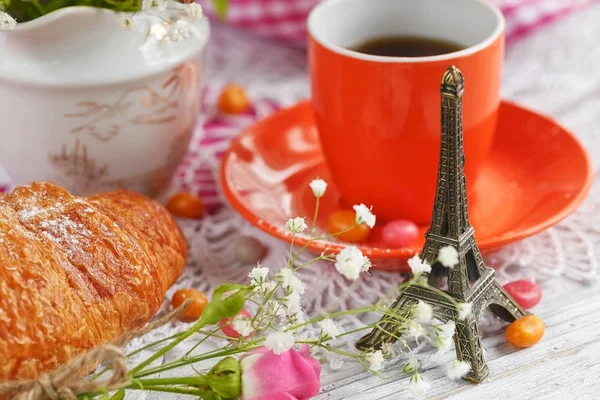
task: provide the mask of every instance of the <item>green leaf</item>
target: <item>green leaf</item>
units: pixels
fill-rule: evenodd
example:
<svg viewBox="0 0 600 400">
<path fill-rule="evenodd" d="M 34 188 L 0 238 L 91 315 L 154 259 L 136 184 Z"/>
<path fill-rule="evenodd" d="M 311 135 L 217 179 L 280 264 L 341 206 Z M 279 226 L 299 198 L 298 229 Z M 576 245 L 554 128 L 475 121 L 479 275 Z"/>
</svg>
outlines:
<svg viewBox="0 0 600 400">
<path fill-rule="evenodd" d="M 232 357 L 226 357 L 214 366 L 209 372 L 206 377 L 211 388 L 218 396 L 227 399 L 231 399 L 238 398 L 241 394 L 241 373 L 241 367 L 238 360 Z"/>
<path fill-rule="evenodd" d="M 226 20 L 228 6 L 229 4 L 229 0 L 213 0 L 213 5 L 219 17 L 222 21 Z"/>
<path fill-rule="evenodd" d="M 251 289 L 249 286 L 236 284 L 225 284 L 218 287 L 213 294 L 211 302 L 206 307 L 199 322 L 203 325 L 210 325 L 218 323 L 223 318 L 236 316 L 243 308 L 246 300 L 245 298 Z M 228 295 L 224 297 L 225 293 Z"/>
<path fill-rule="evenodd" d="M 125 397 L 125 391 L 124 389 L 120 389 L 109 399 L 114 400 L 123 400 Z"/>
</svg>

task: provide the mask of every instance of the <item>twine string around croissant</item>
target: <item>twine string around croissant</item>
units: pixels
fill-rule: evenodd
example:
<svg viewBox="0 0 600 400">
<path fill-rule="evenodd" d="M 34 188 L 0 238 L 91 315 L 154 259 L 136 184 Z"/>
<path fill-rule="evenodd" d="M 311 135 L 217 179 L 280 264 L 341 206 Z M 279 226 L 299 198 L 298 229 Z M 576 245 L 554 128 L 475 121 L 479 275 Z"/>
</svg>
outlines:
<svg viewBox="0 0 600 400">
<path fill-rule="evenodd" d="M 127 333 L 120 337 L 111 344 L 103 344 L 85 353 L 79 355 L 57 369 L 47 374 L 42 374 L 36 379 L 19 380 L 0 383 L 0 398 L 6 394 L 10 394 L 13 398 L 25 400 L 77 400 L 77 394 L 103 389 L 112 390 L 121 388 L 130 384 L 126 360 L 126 356 L 118 346 L 124 345 L 133 339 L 141 336 L 176 319 L 190 304 L 192 300 L 188 299 L 178 308 L 141 328 Z M 93 364 L 112 364 L 112 376 L 107 380 L 87 380 L 83 377 L 77 380 L 73 380 L 73 376 L 81 375 L 81 371 Z"/>
</svg>

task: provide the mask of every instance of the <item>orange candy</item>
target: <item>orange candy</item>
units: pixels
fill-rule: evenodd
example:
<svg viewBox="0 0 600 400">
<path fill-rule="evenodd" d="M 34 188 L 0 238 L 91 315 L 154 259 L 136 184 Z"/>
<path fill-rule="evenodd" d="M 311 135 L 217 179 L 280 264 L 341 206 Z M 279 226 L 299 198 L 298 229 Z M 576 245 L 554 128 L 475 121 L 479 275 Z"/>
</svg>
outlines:
<svg viewBox="0 0 600 400">
<path fill-rule="evenodd" d="M 170 198 L 166 206 L 169 211 L 176 216 L 186 218 L 200 218 L 204 213 L 204 203 L 200 198 L 190 193 L 183 192 L 177 194 Z"/>
<path fill-rule="evenodd" d="M 185 300 L 192 299 L 191 303 L 180 316 L 179 318 L 184 321 L 195 321 L 201 316 L 208 302 L 208 300 L 204 293 L 198 290 L 190 288 L 185 288 L 177 291 L 174 294 L 171 301 L 173 308 L 177 308 L 183 304 Z"/>
<path fill-rule="evenodd" d="M 245 89 L 241 86 L 233 84 L 229 84 L 223 88 L 218 100 L 218 107 L 221 112 L 228 114 L 238 114 L 242 113 L 248 109 L 250 105 L 250 101 L 246 93 Z"/>
<path fill-rule="evenodd" d="M 370 228 L 365 224 L 358 225 L 349 230 L 348 229 L 354 225 L 355 225 L 356 213 L 350 210 L 343 210 L 335 212 L 331 215 L 328 221 L 328 229 L 331 234 L 336 235 L 340 232 L 345 231 L 337 237 L 341 240 L 354 243 L 365 241 L 368 237 L 370 233 Z"/>
<path fill-rule="evenodd" d="M 506 334 L 507 341 L 514 346 L 520 348 L 524 348 L 529 347 L 539 342 L 543 335 L 545 330 L 545 325 L 541 319 L 533 315 L 529 315 L 516 320 L 507 327 Z"/>
</svg>

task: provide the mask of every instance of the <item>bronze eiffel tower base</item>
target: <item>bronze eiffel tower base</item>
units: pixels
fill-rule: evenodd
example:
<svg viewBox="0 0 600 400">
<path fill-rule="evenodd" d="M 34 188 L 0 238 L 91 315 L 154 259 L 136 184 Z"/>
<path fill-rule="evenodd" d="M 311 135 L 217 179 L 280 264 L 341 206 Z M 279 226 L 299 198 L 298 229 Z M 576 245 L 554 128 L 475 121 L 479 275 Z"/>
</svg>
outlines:
<svg viewBox="0 0 600 400">
<path fill-rule="evenodd" d="M 481 383 L 489 374 L 489 369 L 484 358 L 479 333 L 478 320 L 488 306 L 498 316 L 506 321 L 511 322 L 525 315 L 525 313 L 496 281 L 494 269 L 488 268 L 485 274 L 472 287 L 469 295 L 463 300 L 472 304 L 472 314 L 463 321 L 457 319 L 457 314 L 455 306 L 449 299 L 426 287 L 418 286 L 410 286 L 395 302 L 390 309 L 397 315 L 403 311 L 407 312 L 421 300 L 432 306 L 434 317 L 444 323 L 452 319 L 456 321 L 456 328 L 454 339 L 458 360 L 470 362 L 472 369 L 463 379 L 476 383 Z M 395 332 L 399 322 L 394 318 L 389 316 L 383 318 L 374 330 L 359 340 L 356 345 L 358 349 L 363 350 L 378 349 L 384 342 L 393 342 L 395 338 L 387 332 Z"/>
</svg>

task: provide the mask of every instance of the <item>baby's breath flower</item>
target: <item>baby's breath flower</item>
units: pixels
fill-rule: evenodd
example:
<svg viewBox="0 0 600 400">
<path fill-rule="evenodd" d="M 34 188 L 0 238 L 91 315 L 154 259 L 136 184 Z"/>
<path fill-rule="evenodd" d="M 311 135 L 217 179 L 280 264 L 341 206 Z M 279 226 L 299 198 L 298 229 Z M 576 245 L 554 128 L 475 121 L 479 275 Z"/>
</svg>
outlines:
<svg viewBox="0 0 600 400">
<path fill-rule="evenodd" d="M 260 263 L 258 263 L 257 266 L 252 269 L 248 276 L 251 278 L 251 284 L 259 286 L 265 283 L 267 277 L 269 273 L 269 268 L 267 267 L 262 267 Z"/>
<path fill-rule="evenodd" d="M 330 369 L 336 371 L 340 371 L 343 369 L 345 362 L 343 358 L 341 357 L 336 357 L 334 356 L 330 358 L 329 365 Z"/>
<path fill-rule="evenodd" d="M 423 393 L 430 389 L 431 385 L 431 384 L 427 382 L 422 378 L 420 374 L 416 373 L 417 374 L 412 375 L 410 380 L 409 387 L 409 388 L 413 393 L 418 394 Z"/>
<path fill-rule="evenodd" d="M 426 332 L 425 331 L 424 327 L 420 324 L 413 321 L 408 322 L 408 328 L 407 335 L 410 337 L 417 339 L 422 336 L 424 336 Z"/>
<path fill-rule="evenodd" d="M 370 269 L 372 265 L 372 264 L 370 260 L 367 256 L 363 256 L 363 263 L 361 268 L 361 272 L 368 272 Z"/>
<path fill-rule="evenodd" d="M 445 352 L 449 350 L 453 342 L 451 338 L 449 338 L 441 336 L 436 336 L 435 341 L 434 339 L 434 344 L 438 349 L 441 352 Z"/>
<path fill-rule="evenodd" d="M 370 260 L 362 254 L 361 250 L 354 246 L 349 246 L 340 251 L 340 252 L 336 257 L 335 267 L 337 271 L 348 279 L 353 280 L 357 280 L 361 272 L 367 271 L 371 265 Z"/>
<path fill-rule="evenodd" d="M 412 308 L 412 314 L 417 323 L 425 324 L 430 322 L 433 316 L 433 311 L 431 306 L 423 301 L 419 300 L 417 304 Z"/>
<path fill-rule="evenodd" d="M 365 224 L 371 228 L 373 228 L 375 224 L 376 220 L 376 216 L 372 212 L 372 208 L 368 208 L 364 203 L 359 205 L 354 205 L 353 208 L 356 213 L 356 223 L 361 224 Z"/>
<path fill-rule="evenodd" d="M 471 371 L 471 367 L 469 363 L 464 361 L 454 360 L 447 368 L 446 375 L 451 379 L 459 379 L 463 377 Z"/>
<path fill-rule="evenodd" d="M 167 35 L 168 31 L 164 24 L 160 23 L 156 23 L 151 25 L 149 32 L 149 36 L 159 41 L 163 40 Z"/>
<path fill-rule="evenodd" d="M 5 12 L 0 10 L 0 30 L 4 30 L 7 31 L 12 30 L 16 27 L 17 23 L 15 19 L 12 16 Z"/>
<path fill-rule="evenodd" d="M 408 375 L 413 375 L 417 373 L 418 373 L 419 366 L 419 362 L 418 361 L 415 357 L 411 357 L 404 365 L 402 371 L 404 373 Z"/>
<path fill-rule="evenodd" d="M 327 183 L 322 179 L 315 179 L 311 181 L 309 185 L 312 190 L 315 197 L 319 198 L 323 196 L 325 192 L 327 187 Z"/>
<path fill-rule="evenodd" d="M 383 354 L 381 350 L 376 351 L 365 354 L 365 360 L 369 365 L 369 369 L 375 372 L 380 372 L 383 368 L 384 359 Z"/>
<path fill-rule="evenodd" d="M 452 246 L 446 246 L 441 248 L 438 254 L 438 260 L 444 267 L 453 268 L 459 263 L 459 256 L 457 250 Z"/>
<path fill-rule="evenodd" d="M 435 339 L 434 344 L 440 351 L 444 352 L 450 349 L 452 344 L 456 326 L 453 320 L 449 320 L 447 323 L 443 324 L 434 325 Z"/>
<path fill-rule="evenodd" d="M 286 223 L 286 229 L 290 232 L 294 234 L 300 233 L 307 229 L 308 227 L 306 223 L 305 222 L 305 218 L 301 217 L 295 217 L 297 218 L 289 219 Z"/>
<path fill-rule="evenodd" d="M 390 359 L 394 357 L 395 355 L 395 351 L 392 343 L 386 342 L 385 342 L 381 345 L 381 349 L 385 357 L 385 358 Z"/>
<path fill-rule="evenodd" d="M 318 323 L 321 328 L 321 336 L 324 338 L 329 338 L 334 339 L 342 333 L 340 331 L 334 322 L 330 319 L 326 319 L 324 320 L 318 322 Z"/>
<path fill-rule="evenodd" d="M 458 319 L 462 321 L 463 320 L 464 320 L 472 314 L 472 307 L 471 303 L 458 303 L 456 307 L 458 314 Z"/>
<path fill-rule="evenodd" d="M 199 33 L 196 28 L 193 24 L 183 19 L 179 19 L 173 24 L 171 29 L 170 36 L 171 40 L 175 42 L 183 41 L 192 36 L 198 37 Z"/>
<path fill-rule="evenodd" d="M 198 20 L 203 17 L 203 10 L 200 4 L 194 2 L 189 4 L 188 4 L 186 8 L 186 14 L 193 20 Z"/>
<path fill-rule="evenodd" d="M 274 354 L 278 355 L 283 353 L 291 349 L 295 342 L 294 335 L 290 332 L 273 332 L 266 337 L 264 344 L 266 348 L 272 350 Z"/>
<path fill-rule="evenodd" d="M 450 320 L 448 322 L 444 324 L 440 324 L 435 326 L 435 330 L 438 335 L 447 338 L 452 338 L 455 332 L 456 325 L 455 325 L 454 321 Z"/>
<path fill-rule="evenodd" d="M 276 300 L 269 300 L 265 305 L 265 316 L 268 320 L 269 319 L 273 317 L 285 318 L 285 314 L 284 305 L 279 302 Z"/>
<path fill-rule="evenodd" d="M 291 269 L 287 268 L 283 268 L 279 273 L 280 278 L 281 276 L 282 287 L 292 292 L 298 292 L 300 295 L 305 293 L 305 285 L 299 277 L 295 275 Z"/>
<path fill-rule="evenodd" d="M 411 269 L 412 273 L 414 276 L 418 276 L 423 273 L 430 273 L 431 271 L 431 266 L 425 261 L 421 260 L 421 259 L 418 254 L 408 260 L 408 264 Z"/>
<path fill-rule="evenodd" d="M 301 312 L 302 310 L 301 305 L 301 301 L 300 292 L 295 291 L 290 294 L 282 299 L 282 303 L 284 304 L 287 309 L 287 316 L 291 316 Z"/>
<path fill-rule="evenodd" d="M 271 292 L 277 287 L 277 283 L 273 281 L 266 281 L 262 286 L 261 284 L 260 291 L 264 294 L 266 294 Z"/>
<path fill-rule="evenodd" d="M 250 319 L 242 315 L 237 315 L 239 316 L 234 317 L 232 321 L 232 328 L 242 336 L 246 337 L 254 332 Z"/>
</svg>

